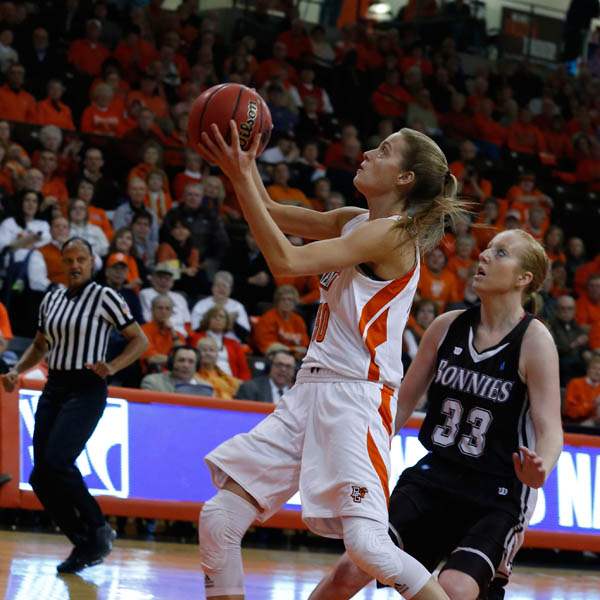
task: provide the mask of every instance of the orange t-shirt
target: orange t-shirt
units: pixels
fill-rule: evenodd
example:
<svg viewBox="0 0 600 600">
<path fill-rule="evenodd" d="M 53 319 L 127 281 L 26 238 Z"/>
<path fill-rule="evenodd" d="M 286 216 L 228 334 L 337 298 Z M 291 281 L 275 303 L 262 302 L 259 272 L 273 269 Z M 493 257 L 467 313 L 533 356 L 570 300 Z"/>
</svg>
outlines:
<svg viewBox="0 0 600 600">
<path fill-rule="evenodd" d="M 142 325 L 141 327 L 147 338 L 149 343 L 147 349 L 142 355 L 142 359 L 147 360 L 151 357 L 160 354 L 169 355 L 175 343 L 174 336 L 179 344 L 185 344 L 185 338 L 179 333 L 172 329 L 162 328 L 153 320 Z"/>
<path fill-rule="evenodd" d="M 173 247 L 168 242 L 163 242 L 158 246 L 156 259 L 158 264 L 159 263 L 167 261 L 178 260 L 178 257 Z M 186 262 L 186 264 L 181 267 L 198 267 L 200 257 L 198 248 L 192 248 Z"/>
<path fill-rule="evenodd" d="M 436 303 L 438 310 L 438 314 L 444 312 L 445 308 L 448 303 L 457 302 L 463 299 L 458 294 L 456 276 L 446 266 L 439 274 L 435 274 L 430 271 L 426 264 L 422 264 L 418 288 L 418 293 L 421 298 L 430 300 Z"/>
<path fill-rule="evenodd" d="M 567 386 L 563 411 L 566 416 L 573 420 L 584 420 L 595 415 L 597 411 L 596 404 L 596 400 L 600 395 L 600 383 L 593 384 L 587 377 L 572 378 Z"/>
<path fill-rule="evenodd" d="M 105 210 L 91 205 L 88 208 L 88 218 L 89 222 L 101 228 L 105 234 L 109 243 L 112 239 L 113 235 L 113 229 L 112 224 L 107 215 Z M 133 259 L 133 261 L 137 272 L 137 265 Z"/>
<path fill-rule="evenodd" d="M 73 65 L 78 70 L 91 76 L 96 77 L 100 75 L 104 61 L 110 56 L 110 51 L 103 45 L 99 43 L 93 43 L 86 39 L 79 39 L 73 41 L 70 46 L 67 57 L 69 63 Z"/>
<path fill-rule="evenodd" d="M 303 319 L 299 314 L 294 312 L 286 320 L 282 317 L 276 308 L 272 308 L 259 317 L 253 332 L 253 340 L 255 346 L 263 355 L 273 343 L 281 343 L 291 348 L 295 346 L 299 346 L 308 347 L 309 342 L 309 338 L 306 325 Z"/>
<path fill-rule="evenodd" d="M 588 295 L 584 293 L 576 300 L 576 321 L 581 325 L 592 325 L 595 323 L 600 322 L 600 304 L 593 304 Z"/>
<path fill-rule="evenodd" d="M 283 285 L 291 285 L 296 288 L 300 295 L 299 304 L 310 304 L 319 302 L 320 296 L 319 278 L 315 275 L 307 275 L 305 276 L 288 276 L 276 277 L 275 280 L 276 287 L 279 287 Z"/>
<path fill-rule="evenodd" d="M 148 96 L 138 90 L 134 90 L 127 95 L 127 106 L 129 106 L 133 100 L 137 100 L 141 103 L 143 107 L 147 108 L 152 111 L 157 118 L 166 118 L 168 115 L 168 105 L 166 101 L 163 97 L 158 95 Z"/>
<path fill-rule="evenodd" d="M 505 127 L 499 123 L 481 113 L 477 113 L 472 119 L 476 129 L 475 134 L 475 138 L 489 142 L 498 146 L 502 146 L 505 142 L 507 134 Z"/>
<path fill-rule="evenodd" d="M 81 132 L 86 133 L 110 136 L 117 136 L 119 129 L 122 116 L 122 113 L 117 106 L 113 104 L 104 110 L 95 104 L 90 104 L 84 111 L 81 120 Z"/>
<path fill-rule="evenodd" d="M 588 344 L 591 350 L 595 351 L 600 349 L 600 321 L 597 321 L 592 325 L 588 335 Z"/>
<path fill-rule="evenodd" d="M 284 204 L 288 204 L 299 205 L 308 208 L 312 208 L 312 205 L 310 201 L 300 189 L 292 187 L 285 187 L 274 184 L 266 188 L 269 195 L 274 201 Z"/>
<path fill-rule="evenodd" d="M 531 123 L 527 124 L 518 121 L 513 123 L 508 127 L 507 140 L 507 145 L 509 149 L 515 152 L 527 154 L 536 154 L 545 150 L 545 141 L 537 126 Z"/>
<path fill-rule="evenodd" d="M 142 65 L 146 65 L 157 59 L 159 55 L 154 46 L 145 40 L 139 39 L 135 47 L 132 47 L 123 41 L 118 44 L 113 54 L 114 58 L 121 64 L 126 74 L 126 79 L 130 80 L 138 75 L 138 71 L 142 71 Z"/>
<path fill-rule="evenodd" d="M 3 303 L 0 302 L 0 333 L 5 340 L 9 340 L 13 338 L 13 334 L 7 310 Z"/>
<path fill-rule="evenodd" d="M 37 103 L 37 122 L 41 125 L 54 125 L 60 128 L 68 130 L 75 130 L 75 126 L 72 117 L 71 109 L 61 101 L 55 102 L 47 98 Z"/>
<path fill-rule="evenodd" d="M 446 268 L 456 276 L 456 293 L 459 298 L 463 298 L 468 277 L 469 269 L 476 262 L 471 258 L 465 259 L 461 258 L 457 255 L 453 255 L 449 260 Z"/>
<path fill-rule="evenodd" d="M 0 119 L 5 119 L 9 121 L 15 121 L 33 123 L 37 123 L 37 107 L 34 97 L 26 91 L 22 90 L 15 92 L 6 85 L 0 86 Z"/>
<path fill-rule="evenodd" d="M 39 248 L 46 264 L 48 279 L 53 283 L 67 285 L 68 281 L 67 275 L 64 269 L 60 248 L 55 243 L 51 242 Z"/>
<path fill-rule="evenodd" d="M 578 267 L 575 273 L 575 278 L 574 280 L 576 292 L 580 295 L 585 293 L 588 280 L 591 275 L 595 273 L 600 273 L 600 253 L 594 259 Z"/>
<path fill-rule="evenodd" d="M 69 198 L 69 194 L 64 181 L 63 178 L 58 177 L 54 177 L 51 179 L 44 182 L 41 191 L 44 197 L 51 196 L 57 198 L 63 216 L 67 216 L 67 207 Z"/>
</svg>

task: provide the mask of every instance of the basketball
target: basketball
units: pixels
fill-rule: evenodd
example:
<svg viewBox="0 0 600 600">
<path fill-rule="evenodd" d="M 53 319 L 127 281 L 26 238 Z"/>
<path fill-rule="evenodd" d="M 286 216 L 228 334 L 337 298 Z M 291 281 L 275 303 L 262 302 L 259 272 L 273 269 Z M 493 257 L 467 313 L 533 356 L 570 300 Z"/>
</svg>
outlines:
<svg viewBox="0 0 600 600">
<path fill-rule="evenodd" d="M 238 128 L 241 150 L 246 150 L 251 147 L 256 135 L 262 136 L 257 154 L 262 154 L 270 138 L 272 127 L 272 121 L 269 109 L 264 101 L 256 91 L 243 85 L 234 83 L 227 83 L 210 87 L 194 101 L 190 113 L 188 125 L 188 144 L 195 149 L 201 140 L 201 135 L 204 131 L 211 136 L 211 124 L 216 124 L 227 143 L 230 143 L 230 120 L 234 119 Z"/>
</svg>

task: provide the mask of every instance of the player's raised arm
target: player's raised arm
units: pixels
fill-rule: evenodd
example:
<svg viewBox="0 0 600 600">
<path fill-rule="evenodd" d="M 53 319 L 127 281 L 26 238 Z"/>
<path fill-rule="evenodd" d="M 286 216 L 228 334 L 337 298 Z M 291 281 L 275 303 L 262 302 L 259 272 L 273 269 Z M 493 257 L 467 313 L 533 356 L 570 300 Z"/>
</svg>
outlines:
<svg viewBox="0 0 600 600">
<path fill-rule="evenodd" d="M 514 454 L 515 469 L 520 480 L 525 484 L 535 488 L 542 486 L 557 462 L 563 447 L 563 434 L 560 407 L 561 403 L 560 396 L 558 354 L 551 335 L 545 326 L 539 321 L 533 321 L 523 341 L 521 365 L 527 386 L 536 441 L 535 448 L 521 448 L 520 455 Z"/>
<path fill-rule="evenodd" d="M 418 403 L 425 393 L 434 376 L 438 348 L 445 336 L 451 324 L 463 311 L 458 310 L 445 313 L 436 318 L 426 330 L 419 344 L 418 350 L 400 386 L 398 396 L 398 403 L 395 422 L 395 433 L 399 431 L 410 417 Z"/>
<path fill-rule="evenodd" d="M 256 188 L 269 213 L 279 228 L 286 234 L 294 235 L 313 240 L 320 240 L 338 237 L 345 223 L 367 210 L 356 207 L 345 207 L 324 212 L 302 207 L 287 205 L 276 202 L 270 197 L 263 183 L 257 168 L 256 162 L 252 162 L 252 177 Z"/>
</svg>

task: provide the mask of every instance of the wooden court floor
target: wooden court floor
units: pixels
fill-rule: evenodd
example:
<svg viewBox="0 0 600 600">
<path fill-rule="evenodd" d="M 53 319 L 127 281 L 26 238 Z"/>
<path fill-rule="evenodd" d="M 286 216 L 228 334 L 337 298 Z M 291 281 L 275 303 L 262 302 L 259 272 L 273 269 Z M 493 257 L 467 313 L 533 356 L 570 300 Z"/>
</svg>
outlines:
<svg viewBox="0 0 600 600">
<path fill-rule="evenodd" d="M 81 575 L 57 577 L 54 566 L 70 551 L 67 543 L 58 535 L 11 532 L 0 532 L 0 600 L 203 600 L 202 578 L 198 568 L 197 547 L 193 545 L 130 541 L 117 541 L 113 552 L 104 564 L 86 570 Z M 316 582 L 336 559 L 335 555 L 318 553 L 256 550 L 244 550 L 247 575 L 247 600 L 305 600 Z M 600 572 L 568 570 L 517 568 L 507 596 L 507 600 L 600 600 Z M 400 598 L 395 592 L 370 588 L 355 596 L 357 600 L 387 600 Z"/>
</svg>

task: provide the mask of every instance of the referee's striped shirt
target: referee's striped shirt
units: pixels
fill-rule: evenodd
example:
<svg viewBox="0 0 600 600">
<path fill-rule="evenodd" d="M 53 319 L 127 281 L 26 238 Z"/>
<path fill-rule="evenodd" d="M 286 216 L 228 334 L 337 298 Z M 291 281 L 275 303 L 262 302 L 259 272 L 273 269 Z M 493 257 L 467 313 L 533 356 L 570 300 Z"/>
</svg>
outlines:
<svg viewBox="0 0 600 600">
<path fill-rule="evenodd" d="M 119 293 L 108 287 L 100 285 L 91 280 L 72 294 L 66 289 L 57 289 L 46 294 L 39 308 L 38 330 L 44 335 L 49 347 L 48 364 L 50 370 L 69 370 L 84 369 L 85 364 L 104 361 L 111 328 L 122 330 L 134 321 L 128 306 Z"/>
</svg>

